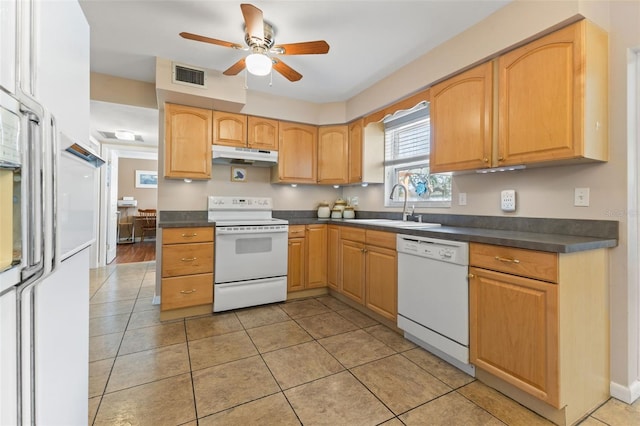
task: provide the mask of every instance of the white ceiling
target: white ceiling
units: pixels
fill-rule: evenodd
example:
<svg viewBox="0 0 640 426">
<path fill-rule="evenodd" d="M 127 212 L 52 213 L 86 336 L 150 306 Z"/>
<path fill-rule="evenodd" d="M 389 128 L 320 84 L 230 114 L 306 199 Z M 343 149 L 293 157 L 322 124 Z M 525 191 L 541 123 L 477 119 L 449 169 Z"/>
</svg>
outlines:
<svg viewBox="0 0 640 426">
<path fill-rule="evenodd" d="M 297 1 L 254 1 L 250 2 L 263 11 L 264 19 L 274 26 L 276 44 L 324 40 L 331 46 L 327 55 L 280 56 L 283 61 L 303 75 L 302 80 L 293 83 L 274 72 L 273 85 L 269 87 L 269 77 L 249 77 L 248 89 L 318 103 L 345 101 L 447 40 L 485 18 L 512 0 L 465 0 L 361 1 L 352 0 L 316 1 L 301 0 Z M 239 1 L 173 0 L 169 1 L 147 0 L 79 0 L 91 27 L 91 71 L 154 83 L 156 56 L 194 66 L 223 71 L 243 57 L 246 52 L 181 38 L 178 34 L 185 31 L 244 45 L 244 25 Z M 96 129 L 93 125 L 110 126 L 106 105 L 97 106 L 92 102 L 92 135 L 97 138 L 95 130 L 137 129 L 136 115 L 128 117 L 131 123 L 122 122 L 124 115 L 110 128 Z M 111 118 L 116 119 L 118 107 L 112 106 Z"/>
</svg>

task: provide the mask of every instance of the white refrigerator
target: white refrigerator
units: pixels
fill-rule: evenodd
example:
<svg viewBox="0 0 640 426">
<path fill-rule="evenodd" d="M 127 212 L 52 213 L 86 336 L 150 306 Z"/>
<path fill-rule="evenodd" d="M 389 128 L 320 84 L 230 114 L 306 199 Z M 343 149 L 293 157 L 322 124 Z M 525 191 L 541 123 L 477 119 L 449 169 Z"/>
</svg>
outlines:
<svg viewBox="0 0 640 426">
<path fill-rule="evenodd" d="M 89 139 L 89 27 L 77 0 L 0 0 L 0 172 L 5 178 L 0 186 L 0 241 L 9 241 L 1 247 L 9 260 L 0 264 L 0 425 L 80 425 L 88 422 L 89 251 L 95 240 L 96 181 L 101 160 L 93 151 Z"/>
</svg>

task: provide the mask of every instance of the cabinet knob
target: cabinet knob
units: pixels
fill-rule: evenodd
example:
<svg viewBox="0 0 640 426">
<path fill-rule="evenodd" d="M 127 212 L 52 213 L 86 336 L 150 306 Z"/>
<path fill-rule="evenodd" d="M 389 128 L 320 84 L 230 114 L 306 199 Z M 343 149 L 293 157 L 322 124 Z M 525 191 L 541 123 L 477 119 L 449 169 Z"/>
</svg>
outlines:
<svg viewBox="0 0 640 426">
<path fill-rule="evenodd" d="M 504 161 L 504 157 L 498 157 L 498 161 L 500 162 Z"/>
<path fill-rule="evenodd" d="M 467 276 L 468 279 L 472 279 L 475 278 L 475 275 L 471 273 L 470 272 Z"/>
<path fill-rule="evenodd" d="M 489 160 L 486 156 L 484 159 L 483 157 L 483 162 L 488 163 L 489 161 Z"/>
<path fill-rule="evenodd" d="M 183 294 L 191 294 L 196 292 L 196 289 L 192 289 L 190 290 L 181 290 L 180 293 Z"/>
</svg>

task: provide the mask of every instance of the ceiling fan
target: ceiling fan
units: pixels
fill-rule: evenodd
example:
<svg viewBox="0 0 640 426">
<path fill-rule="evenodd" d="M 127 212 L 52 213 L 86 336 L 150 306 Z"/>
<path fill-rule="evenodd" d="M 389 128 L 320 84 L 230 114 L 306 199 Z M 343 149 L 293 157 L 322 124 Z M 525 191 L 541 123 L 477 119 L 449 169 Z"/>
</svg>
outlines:
<svg viewBox="0 0 640 426">
<path fill-rule="evenodd" d="M 185 32 L 178 34 L 184 38 L 251 52 L 247 57 L 241 59 L 222 73 L 226 75 L 236 75 L 245 68 L 252 74 L 261 76 L 266 75 L 274 69 L 290 81 L 294 82 L 301 79 L 302 75 L 273 55 L 327 54 L 329 50 L 329 45 L 325 40 L 275 45 L 274 31 L 272 26 L 263 20 L 263 12 L 258 8 L 250 4 L 240 4 L 245 23 L 245 42 L 247 47 L 234 43 Z"/>
</svg>

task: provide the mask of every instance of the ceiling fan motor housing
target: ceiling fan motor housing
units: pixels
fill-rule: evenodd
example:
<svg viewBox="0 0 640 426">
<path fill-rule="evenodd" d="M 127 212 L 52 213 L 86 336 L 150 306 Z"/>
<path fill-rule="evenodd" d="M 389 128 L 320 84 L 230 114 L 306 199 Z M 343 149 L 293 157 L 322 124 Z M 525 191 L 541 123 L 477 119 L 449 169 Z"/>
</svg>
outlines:
<svg viewBox="0 0 640 426">
<path fill-rule="evenodd" d="M 251 37 L 245 26 L 245 41 L 248 46 L 253 49 L 256 47 L 263 49 L 266 53 L 275 43 L 274 33 L 273 26 L 264 21 L 264 33 L 263 40 Z"/>
</svg>

